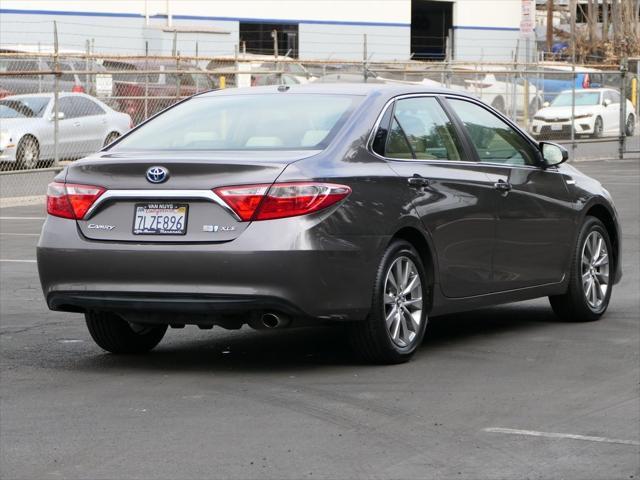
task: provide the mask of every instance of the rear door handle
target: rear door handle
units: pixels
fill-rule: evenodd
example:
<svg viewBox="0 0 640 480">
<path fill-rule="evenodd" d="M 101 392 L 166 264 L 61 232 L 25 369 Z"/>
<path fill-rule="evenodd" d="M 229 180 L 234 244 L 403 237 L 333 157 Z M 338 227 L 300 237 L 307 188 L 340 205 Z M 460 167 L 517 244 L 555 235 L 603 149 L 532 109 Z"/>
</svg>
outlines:
<svg viewBox="0 0 640 480">
<path fill-rule="evenodd" d="M 413 176 L 408 178 L 407 181 L 410 186 L 416 188 L 423 188 L 429 186 L 430 182 L 430 180 L 421 176 L 418 174 L 414 174 Z"/>
<path fill-rule="evenodd" d="M 80 125 L 80 122 L 75 122 L 73 125 L 76 127 L 80 127 L 81 123 Z"/>
<path fill-rule="evenodd" d="M 498 182 L 494 183 L 494 188 L 499 191 L 502 192 L 508 192 L 512 189 L 512 185 L 508 182 L 506 182 L 503 180 L 499 180 Z"/>
</svg>

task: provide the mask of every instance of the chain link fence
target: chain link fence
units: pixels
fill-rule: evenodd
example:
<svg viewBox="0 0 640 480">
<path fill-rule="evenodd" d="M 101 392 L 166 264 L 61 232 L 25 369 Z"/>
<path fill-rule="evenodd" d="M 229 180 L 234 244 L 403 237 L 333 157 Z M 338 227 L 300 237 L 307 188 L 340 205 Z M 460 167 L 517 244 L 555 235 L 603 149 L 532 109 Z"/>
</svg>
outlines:
<svg viewBox="0 0 640 480">
<path fill-rule="evenodd" d="M 457 90 L 481 99 L 516 122 L 537 139 L 558 141 L 571 147 L 574 158 L 615 158 L 626 153 L 640 153 L 638 72 L 629 72 L 624 68 L 600 69 L 554 63 L 526 64 L 479 64 L 412 62 L 397 63 L 345 62 L 302 62 L 291 58 L 262 55 L 244 55 L 210 58 L 184 57 L 67 55 L 0 52 L 0 198 L 42 194 L 49 178 L 66 163 L 93 153 L 160 111 L 192 95 L 213 89 L 285 84 L 356 82 L 402 84 Z"/>
</svg>

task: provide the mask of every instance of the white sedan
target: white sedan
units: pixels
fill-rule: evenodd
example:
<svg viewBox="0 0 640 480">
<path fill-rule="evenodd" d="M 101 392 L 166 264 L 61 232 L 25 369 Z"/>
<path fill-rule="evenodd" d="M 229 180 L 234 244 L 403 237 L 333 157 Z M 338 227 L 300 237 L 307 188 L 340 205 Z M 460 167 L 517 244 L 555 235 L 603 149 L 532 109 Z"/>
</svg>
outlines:
<svg viewBox="0 0 640 480">
<path fill-rule="evenodd" d="M 598 89 L 575 89 L 575 102 L 573 123 L 576 136 L 588 135 L 598 138 L 604 135 L 620 135 L 621 95 L 614 89 L 600 88 Z M 548 138 L 552 136 L 562 136 L 567 137 L 571 135 L 571 123 L 573 95 L 571 89 L 562 92 L 547 106 L 535 113 L 531 127 L 531 133 L 537 138 Z M 629 136 L 633 135 L 636 121 L 633 104 L 628 100 L 626 100 L 625 134 Z"/>
<path fill-rule="evenodd" d="M 54 93 L 9 96 L 0 100 L 0 162 L 14 162 L 21 168 L 35 168 L 40 161 L 50 160 L 54 159 Z M 58 104 L 58 146 L 59 158 L 70 159 L 82 157 L 97 151 L 117 138 L 132 127 L 131 116 L 116 111 L 97 99 L 88 95 L 79 93 L 60 93 Z"/>
</svg>

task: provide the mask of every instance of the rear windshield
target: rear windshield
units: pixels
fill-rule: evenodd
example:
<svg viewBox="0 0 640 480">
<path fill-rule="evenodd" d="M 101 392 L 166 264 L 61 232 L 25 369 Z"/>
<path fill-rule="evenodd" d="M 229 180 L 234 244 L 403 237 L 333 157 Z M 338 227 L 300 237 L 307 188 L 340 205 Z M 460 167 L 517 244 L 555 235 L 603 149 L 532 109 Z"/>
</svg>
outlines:
<svg viewBox="0 0 640 480">
<path fill-rule="evenodd" d="M 167 111 L 121 140 L 112 150 L 116 151 L 133 149 L 208 150 L 278 150 L 324 149 L 361 100 L 361 96 L 312 94 L 274 93 L 270 94 L 248 94 L 228 96 L 195 97 Z"/>
</svg>

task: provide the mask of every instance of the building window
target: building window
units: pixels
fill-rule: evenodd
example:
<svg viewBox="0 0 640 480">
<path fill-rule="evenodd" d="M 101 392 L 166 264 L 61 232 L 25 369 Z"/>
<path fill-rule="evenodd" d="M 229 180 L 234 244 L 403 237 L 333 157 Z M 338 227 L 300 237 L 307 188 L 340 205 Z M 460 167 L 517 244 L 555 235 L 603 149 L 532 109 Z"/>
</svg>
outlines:
<svg viewBox="0 0 640 480">
<path fill-rule="evenodd" d="M 244 22 L 240 22 L 239 28 L 240 44 L 240 50 L 256 54 L 271 55 L 275 55 L 274 40 L 274 30 L 277 34 L 278 50 L 278 55 L 282 56 L 286 55 L 293 58 L 298 58 L 298 24 L 262 23 Z"/>
<path fill-rule="evenodd" d="M 453 2 L 439 1 L 411 0 L 411 51 L 414 59 L 441 60 L 445 58 L 447 37 L 452 26 L 453 6 Z"/>
</svg>

